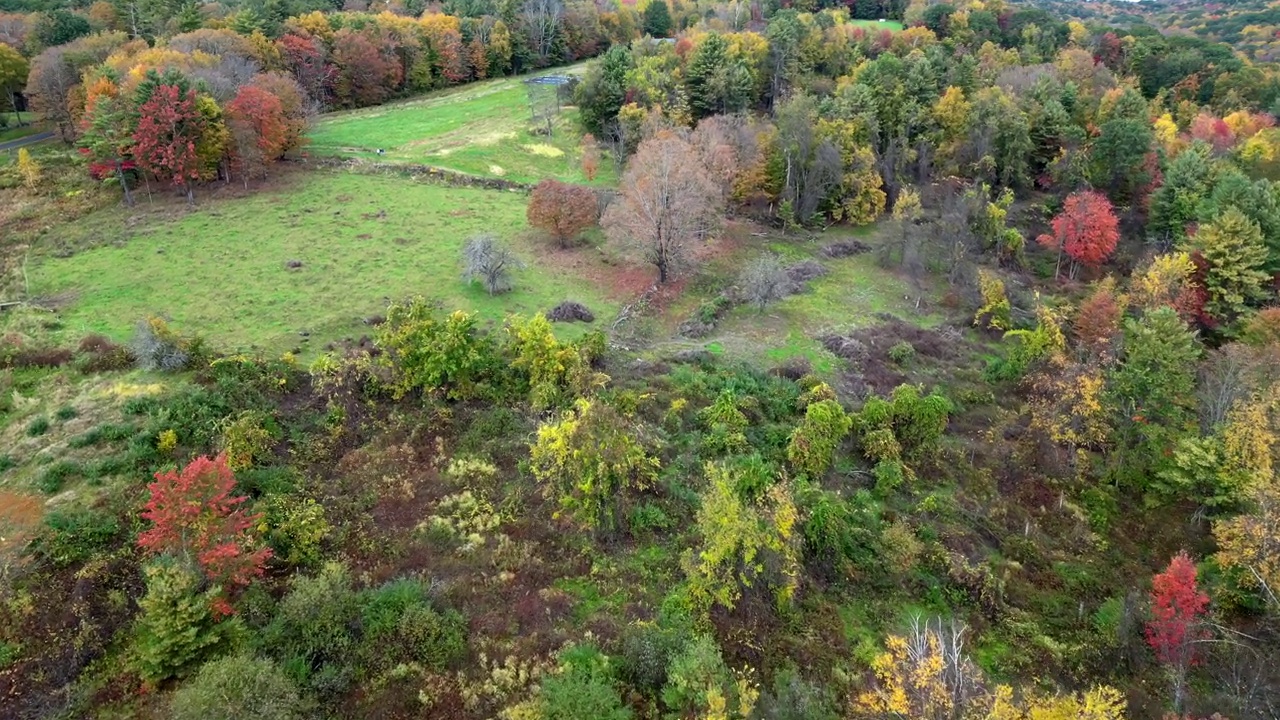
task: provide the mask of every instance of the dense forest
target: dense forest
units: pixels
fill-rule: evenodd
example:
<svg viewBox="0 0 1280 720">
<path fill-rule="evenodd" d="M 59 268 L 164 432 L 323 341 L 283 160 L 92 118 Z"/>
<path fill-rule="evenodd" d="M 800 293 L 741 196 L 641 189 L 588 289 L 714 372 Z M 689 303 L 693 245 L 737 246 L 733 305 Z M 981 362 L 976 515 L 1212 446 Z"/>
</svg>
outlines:
<svg viewBox="0 0 1280 720">
<path fill-rule="evenodd" d="M 423 298 L 394 298 L 362 338 L 332 343 L 309 361 L 212 346 L 193 328 L 145 318 L 129 342 L 95 333 L 73 338 L 52 309 L 26 298 L 0 307 L 0 503 L 35 502 L 39 524 L 0 550 L 0 717 L 398 717 L 540 719 L 745 718 L 1274 718 L 1280 715 L 1280 134 L 1280 67 L 1271 63 L 1279 9 L 1268 3 L 1016 3 L 1009 0 L 569 3 L 559 0 L 344 3 L 0 0 L 0 103 L 14 122 L 34 112 L 71 152 L 45 166 L 25 150 L 0 172 L 4 197 L 61 207 L 168 202 L 181 209 L 233 183 L 257 193 L 261 177 L 307 173 L 308 132 L 319 115 L 591 59 L 583 72 L 509 112 L 539 120 L 541 102 L 574 107 L 585 178 L 610 161 L 620 174 L 616 190 L 545 181 L 529 191 L 528 220 L 553 250 L 596 232 L 653 281 L 615 317 L 569 339 L 541 312 L 495 321 Z M 883 276 L 903 279 L 920 313 L 817 333 L 830 366 L 801 355 L 737 363 L 691 345 L 735 309 L 764 314 L 826 270 L 783 260 L 806 244 L 827 258 L 872 255 Z M 5 288 L 25 284 L 28 254 L 56 245 L 67 227 L 44 221 L 5 228 Z M 500 296 L 517 261 L 491 236 L 466 243 L 466 278 Z M 709 245 L 733 234 L 781 239 L 725 277 L 698 272 Z M 702 283 L 711 297 L 665 327 L 681 293 Z M 656 342 L 668 329 L 685 345 Z"/>
</svg>

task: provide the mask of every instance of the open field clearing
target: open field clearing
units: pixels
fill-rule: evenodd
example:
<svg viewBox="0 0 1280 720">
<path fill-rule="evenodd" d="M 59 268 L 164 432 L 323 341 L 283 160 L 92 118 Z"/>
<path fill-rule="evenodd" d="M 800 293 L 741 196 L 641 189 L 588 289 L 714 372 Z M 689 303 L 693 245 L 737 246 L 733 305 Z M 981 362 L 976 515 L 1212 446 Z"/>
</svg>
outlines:
<svg viewBox="0 0 1280 720">
<path fill-rule="evenodd" d="M 328 341 L 370 333 L 363 320 L 384 311 L 388 300 L 419 294 L 440 300 L 446 307 L 471 309 L 495 320 L 508 313 L 532 314 L 570 298 L 586 304 L 603 320 L 617 307 L 602 288 L 543 264 L 544 253 L 526 235 L 524 195 L 419 184 L 400 179 L 344 173 L 315 173 L 290 177 L 287 187 L 232 201 L 215 201 L 176 221 L 147 228 L 126 242 L 91 249 L 65 258 L 48 258 L 31 267 L 32 293 L 45 296 L 68 294 L 74 298 L 62 314 L 67 330 L 73 333 L 98 332 L 125 339 L 139 320 L 151 313 L 169 317 L 177 330 L 202 333 L 218 347 L 281 350 L 318 348 Z M 480 286 L 462 283 L 460 249 L 467 237 L 487 230 L 509 242 L 529 266 L 515 274 L 515 291 L 491 298 Z M 583 331 L 576 326 L 562 330 L 569 336 Z"/>
<path fill-rule="evenodd" d="M 897 21 L 891 20 L 854 19 L 849 21 L 852 25 L 864 27 L 870 29 L 876 29 L 889 30 L 895 32 L 905 29 L 902 23 Z"/>
<path fill-rule="evenodd" d="M 737 272 L 752 259 L 771 252 L 787 265 L 812 264 L 818 276 L 805 281 L 802 290 L 770 305 L 763 313 L 751 305 L 738 305 L 724 312 L 709 334 L 701 338 L 676 337 L 659 345 L 665 351 L 673 347 L 700 348 L 729 359 L 770 366 L 791 358 L 805 357 L 824 375 L 838 369 L 841 361 L 824 348 L 816 338 L 822 334 L 869 327 L 881 323 L 887 314 L 926 328 L 936 325 L 944 318 L 926 303 L 919 308 L 915 302 L 923 293 L 899 273 L 880 267 L 871 251 L 837 258 L 823 256 L 821 247 L 833 243 L 854 241 L 876 246 L 878 226 L 832 230 L 807 238 L 772 234 L 743 240 L 745 227 L 729 232 L 739 238 L 726 240 L 726 249 L 710 260 L 690 283 L 690 289 L 667 308 L 666 332 L 678 334 L 677 325 L 709 307 L 716 293 L 708 290 L 735 284 Z"/>
<path fill-rule="evenodd" d="M 465 173 L 531 183 L 549 177 L 576 183 L 588 183 L 580 168 L 579 133 L 574 108 L 563 108 L 552 138 L 532 133 L 525 80 L 526 76 L 475 83 L 404 102 L 324 116 L 310 135 L 309 153 L 326 156 L 355 157 L 390 162 L 431 165 Z M 616 171 L 608 161 L 602 161 L 594 183 L 607 185 L 616 182 Z M 551 74 L 575 74 L 585 69 L 585 64 L 547 71 Z"/>
</svg>

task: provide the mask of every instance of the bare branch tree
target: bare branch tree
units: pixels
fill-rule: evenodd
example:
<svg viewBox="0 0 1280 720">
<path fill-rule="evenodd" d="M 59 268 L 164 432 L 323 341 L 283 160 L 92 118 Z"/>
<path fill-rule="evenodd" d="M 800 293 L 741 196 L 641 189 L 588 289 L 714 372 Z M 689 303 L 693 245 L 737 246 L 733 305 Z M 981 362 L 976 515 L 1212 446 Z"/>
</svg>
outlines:
<svg viewBox="0 0 1280 720">
<path fill-rule="evenodd" d="M 661 131 L 641 143 L 622 178 L 620 196 L 607 210 L 601 223 L 610 239 L 639 250 L 647 262 L 657 267 L 660 283 L 664 283 L 690 260 L 690 251 L 695 243 L 706 238 L 719 223 L 720 192 L 709 177 L 689 142 L 675 131 Z"/>
<path fill-rule="evenodd" d="M 776 255 L 769 254 L 756 259 L 747 264 L 739 278 L 739 289 L 744 299 L 753 305 L 761 312 L 770 304 L 783 298 L 790 292 L 793 284 L 785 268 Z"/>
<path fill-rule="evenodd" d="M 549 64 L 549 58 L 556 36 L 560 29 L 564 12 L 564 0 L 525 0 L 521 6 L 520 15 L 529 39 L 541 67 Z"/>
<path fill-rule="evenodd" d="M 510 291 L 514 285 L 510 273 L 525 266 L 512 251 L 491 234 L 480 234 L 469 239 L 463 246 L 464 271 L 463 278 L 468 283 L 480 281 L 490 295 Z"/>
</svg>

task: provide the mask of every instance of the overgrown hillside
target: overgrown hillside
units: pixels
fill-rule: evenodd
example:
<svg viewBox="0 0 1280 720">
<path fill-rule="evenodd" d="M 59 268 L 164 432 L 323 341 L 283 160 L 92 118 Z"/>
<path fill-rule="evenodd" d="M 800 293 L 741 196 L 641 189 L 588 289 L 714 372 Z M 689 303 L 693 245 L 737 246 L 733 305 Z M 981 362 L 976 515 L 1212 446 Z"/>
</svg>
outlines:
<svg viewBox="0 0 1280 720">
<path fill-rule="evenodd" d="M 0 196 L 0 718 L 412 718 L 528 720 L 999 720 L 1280 718 L 1280 303 L 1280 70 L 1270 62 L 1267 3 L 757 2 L 447 2 L 442 5 L 234 1 L 186 5 L 0 0 L 0 112 L 18 128 L 1 131 Z"/>
</svg>

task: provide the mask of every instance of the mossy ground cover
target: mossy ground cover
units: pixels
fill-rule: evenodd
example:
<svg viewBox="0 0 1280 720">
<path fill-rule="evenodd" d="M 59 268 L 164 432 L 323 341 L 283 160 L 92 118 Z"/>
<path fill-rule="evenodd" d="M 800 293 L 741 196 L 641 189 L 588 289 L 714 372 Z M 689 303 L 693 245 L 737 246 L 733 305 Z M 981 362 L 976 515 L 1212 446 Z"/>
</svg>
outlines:
<svg viewBox="0 0 1280 720">
<path fill-rule="evenodd" d="M 139 320 L 153 313 L 167 318 L 180 331 L 199 332 L 221 349 L 316 350 L 326 342 L 371 333 L 364 321 L 384 311 L 388 300 L 420 295 L 439 300 L 446 308 L 472 310 L 496 321 L 508 313 L 534 314 L 569 298 L 586 304 L 604 319 L 617 307 L 607 290 L 540 262 L 541 245 L 526 227 L 524 194 L 420 184 L 402 178 L 324 172 L 293 175 L 279 187 L 234 200 L 208 202 L 177 219 L 150 224 L 128 238 L 61 257 L 43 257 L 29 271 L 32 295 L 70 297 L 61 319 L 71 337 L 94 331 L 125 340 Z M 469 236 L 490 231 L 511 244 L 528 265 L 515 273 L 515 291 L 495 296 L 462 281 L 460 248 Z M 114 226 L 121 222 L 119 211 L 108 211 L 101 222 Z M 563 329 L 568 336 L 582 333 L 581 326 Z"/>
<path fill-rule="evenodd" d="M 574 107 L 563 108 L 550 137 L 533 132 L 525 76 L 479 82 L 402 102 L 364 109 L 325 115 L 311 133 L 308 151 L 314 155 L 360 158 L 382 162 L 430 165 L 469 174 L 532 183 L 550 176 L 564 181 L 608 185 L 616 183 L 616 171 L 609 159 L 603 157 L 595 181 L 588 181 L 581 169 L 580 135 Z M 579 65 L 548 71 L 552 74 L 577 74 L 586 66 Z"/>
</svg>

